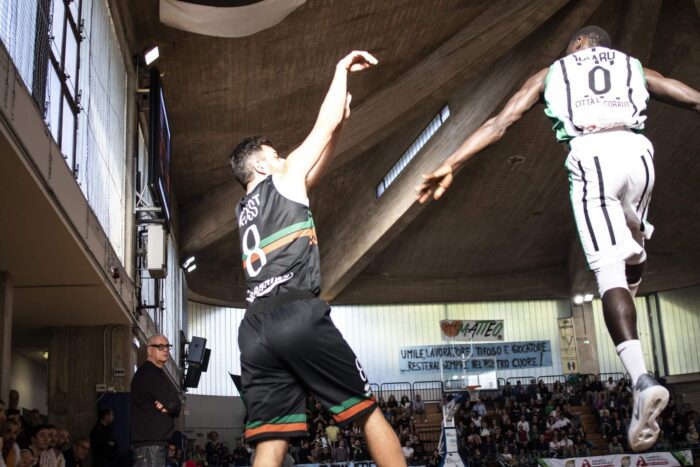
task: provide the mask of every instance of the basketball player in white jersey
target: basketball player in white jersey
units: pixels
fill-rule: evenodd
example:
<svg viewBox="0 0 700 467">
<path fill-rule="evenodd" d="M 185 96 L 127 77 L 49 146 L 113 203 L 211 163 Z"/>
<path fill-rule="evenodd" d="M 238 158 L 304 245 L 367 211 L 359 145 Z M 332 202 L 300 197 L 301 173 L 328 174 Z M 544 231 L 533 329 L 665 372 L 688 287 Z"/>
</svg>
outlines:
<svg viewBox="0 0 700 467">
<path fill-rule="evenodd" d="M 644 127 L 649 94 L 680 106 L 700 111 L 700 93 L 681 82 L 664 77 L 656 71 L 643 68 L 638 60 L 611 48 L 610 36 L 600 28 L 590 25 L 574 35 L 567 47 L 566 56 L 532 76 L 508 102 L 499 114 L 482 125 L 433 173 L 425 175 L 417 196 L 420 203 L 440 198 L 452 182 L 454 174 L 466 161 L 503 136 L 507 128 L 516 121 L 544 95 L 547 116 L 553 120 L 557 141 L 569 143 L 571 149 L 566 162 L 570 177 L 572 203 L 578 232 L 589 266 L 596 276 L 608 330 L 634 387 L 634 405 L 628 433 L 629 445 L 636 451 L 648 450 L 655 442 L 660 431 L 655 419 L 667 405 L 669 393 L 647 373 L 636 325 L 636 311 L 633 299 L 640 282 L 646 259 L 644 241 L 650 238 L 653 228 L 646 220 L 654 179 L 653 146 L 640 132 Z"/>
</svg>

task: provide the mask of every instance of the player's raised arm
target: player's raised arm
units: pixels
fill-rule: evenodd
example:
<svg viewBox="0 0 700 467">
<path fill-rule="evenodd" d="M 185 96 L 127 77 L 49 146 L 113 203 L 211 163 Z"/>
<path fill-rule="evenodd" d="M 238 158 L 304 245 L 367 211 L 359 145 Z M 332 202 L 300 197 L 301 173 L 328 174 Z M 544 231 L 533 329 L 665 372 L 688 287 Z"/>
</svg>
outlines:
<svg viewBox="0 0 700 467">
<path fill-rule="evenodd" d="M 345 122 L 350 117 L 350 105 L 352 98 L 351 94 L 349 92 L 346 97 L 345 110 L 343 119 L 333 132 L 329 142 L 322 152 L 316 163 L 306 177 L 306 188 L 309 189 L 319 184 L 322 177 L 330 163 L 335 151 L 335 149 Z"/>
<path fill-rule="evenodd" d="M 298 184 L 305 185 L 307 176 L 317 163 L 324 150 L 330 143 L 334 133 L 343 120 L 346 108 L 347 88 L 347 73 L 363 70 L 378 63 L 377 59 L 367 52 L 363 51 L 353 51 L 338 62 L 331 85 L 321 106 L 315 125 L 303 143 L 287 157 L 283 178 L 291 184 Z"/>
<path fill-rule="evenodd" d="M 700 92 L 677 80 L 665 77 L 660 73 L 652 69 L 644 68 L 648 91 L 656 98 L 667 103 L 681 107 L 693 109 L 700 112 Z"/>
<path fill-rule="evenodd" d="M 424 180 L 417 188 L 417 199 L 423 204 L 432 197 L 436 200 L 440 198 L 452 182 L 454 173 L 469 159 L 488 146 L 501 139 L 508 127 L 521 118 L 523 114 L 537 102 L 544 89 L 545 79 L 549 69 L 546 68 L 529 78 L 523 86 L 507 103 L 500 113 L 487 121 L 469 137 L 461 145 L 438 169 L 431 173 L 423 176 Z"/>
</svg>

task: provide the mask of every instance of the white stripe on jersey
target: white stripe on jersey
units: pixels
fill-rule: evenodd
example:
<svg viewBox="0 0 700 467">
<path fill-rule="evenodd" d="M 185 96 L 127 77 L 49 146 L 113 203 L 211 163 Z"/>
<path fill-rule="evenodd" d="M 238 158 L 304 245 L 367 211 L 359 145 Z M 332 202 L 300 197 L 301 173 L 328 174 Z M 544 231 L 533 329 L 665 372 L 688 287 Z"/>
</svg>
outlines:
<svg viewBox="0 0 700 467">
<path fill-rule="evenodd" d="M 613 128 L 643 129 L 646 118 L 646 107 L 649 96 L 642 67 L 638 60 L 619 51 L 602 47 L 593 47 L 569 55 L 552 64 L 546 79 L 544 95 L 547 106 L 544 113 L 555 121 L 554 130 L 559 141 L 565 141 L 580 135 Z"/>
</svg>

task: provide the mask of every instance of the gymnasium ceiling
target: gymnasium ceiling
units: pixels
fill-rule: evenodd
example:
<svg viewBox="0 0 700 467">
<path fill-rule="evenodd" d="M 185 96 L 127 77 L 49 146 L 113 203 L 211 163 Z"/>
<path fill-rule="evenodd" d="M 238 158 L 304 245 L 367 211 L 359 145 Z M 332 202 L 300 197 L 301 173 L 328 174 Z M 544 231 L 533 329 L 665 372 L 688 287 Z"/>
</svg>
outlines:
<svg viewBox="0 0 700 467">
<path fill-rule="evenodd" d="M 277 26 L 246 38 L 228 39 L 192 34 L 160 24 L 157 1 L 118 0 L 135 53 L 157 43 L 173 135 L 173 176 L 178 209 L 177 241 L 183 255 L 196 254 L 198 269 L 187 276 L 191 299 L 242 307 L 245 289 L 233 208 L 242 193 L 227 167 L 227 154 L 245 135 L 266 134 L 284 154 L 300 143 L 312 126 L 337 60 L 352 49 L 369 49 L 381 62 L 376 68 L 350 77 L 349 91 L 353 94 L 353 113 L 342 136 L 332 167 L 311 197 L 321 247 L 325 297 L 335 303 L 409 303 L 568 297 L 574 292 L 595 291 L 593 278 L 584 265 L 569 206 L 564 147 L 556 143 L 539 103 L 497 144 L 466 164 L 443 199 L 423 206 L 413 201 L 413 191 L 422 174 L 438 166 L 467 135 L 495 113 L 526 78 L 563 54 L 569 36 L 586 24 L 597 24 L 609 30 L 616 47 L 639 58 L 643 64 L 700 89 L 700 1 L 590 0 L 391 0 L 310 0 Z M 700 119 L 696 113 L 655 102 L 650 105 L 647 135 L 655 145 L 657 178 L 649 219 L 657 227 L 648 249 L 650 259 L 642 292 L 700 284 L 698 233 L 700 229 Z M 452 116 L 384 195 L 376 200 L 374 187 L 444 104 L 449 104 Z"/>
</svg>

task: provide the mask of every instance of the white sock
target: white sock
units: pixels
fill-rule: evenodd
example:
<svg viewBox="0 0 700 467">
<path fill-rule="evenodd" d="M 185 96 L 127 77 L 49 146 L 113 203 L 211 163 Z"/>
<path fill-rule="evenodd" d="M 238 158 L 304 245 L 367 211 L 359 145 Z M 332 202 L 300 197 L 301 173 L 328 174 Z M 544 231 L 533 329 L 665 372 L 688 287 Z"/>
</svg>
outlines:
<svg viewBox="0 0 700 467">
<path fill-rule="evenodd" d="M 639 281 L 633 284 L 628 284 L 628 288 L 631 295 L 633 299 L 635 298 L 640 284 L 641 284 L 641 278 Z"/>
<path fill-rule="evenodd" d="M 621 359 L 624 366 L 632 379 L 632 386 L 634 387 L 639 377 L 647 372 L 640 340 L 628 340 L 616 346 L 616 349 Z"/>
</svg>

